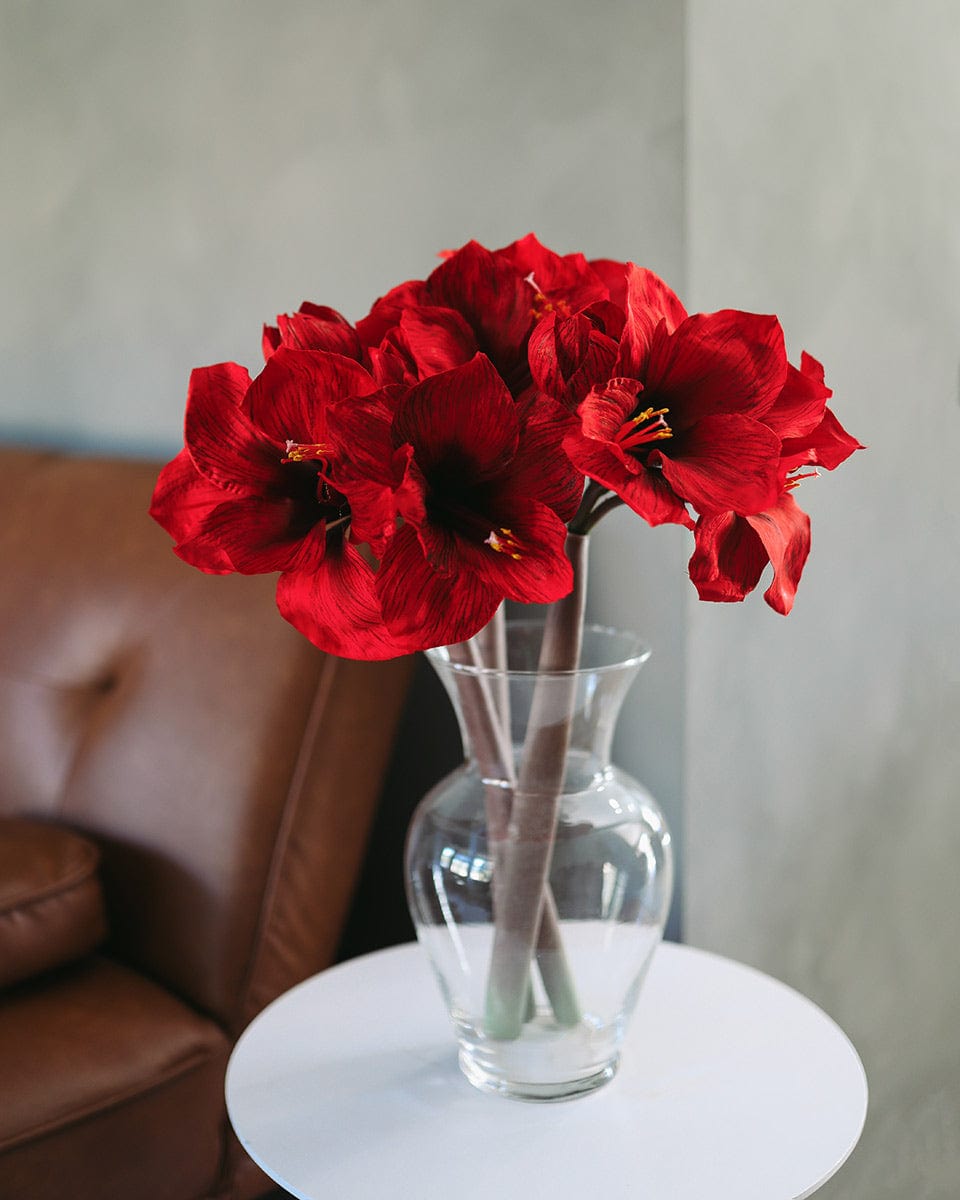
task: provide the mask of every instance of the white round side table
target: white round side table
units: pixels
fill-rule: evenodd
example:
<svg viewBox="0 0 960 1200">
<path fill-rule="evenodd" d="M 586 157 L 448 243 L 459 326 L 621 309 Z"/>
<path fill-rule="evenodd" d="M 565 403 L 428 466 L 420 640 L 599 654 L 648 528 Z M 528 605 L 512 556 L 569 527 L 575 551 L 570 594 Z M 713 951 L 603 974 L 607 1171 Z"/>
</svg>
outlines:
<svg viewBox="0 0 960 1200">
<path fill-rule="evenodd" d="M 840 1168 L 860 1137 L 867 1106 L 867 1083 L 858 1054 L 838 1026 L 800 993 L 750 968 L 706 952 L 665 943 L 657 950 L 634 1014 L 617 1077 L 591 1095 L 555 1104 L 525 1103 L 479 1092 L 459 1072 L 455 1038 L 426 958 L 415 943 L 357 958 L 313 977 L 273 1002 L 245 1031 L 231 1056 L 226 1081 L 227 1110 L 242 1145 L 269 1175 L 300 1200 L 524 1200 L 535 1195 L 557 1200 L 799 1200 L 812 1194 Z"/>
</svg>

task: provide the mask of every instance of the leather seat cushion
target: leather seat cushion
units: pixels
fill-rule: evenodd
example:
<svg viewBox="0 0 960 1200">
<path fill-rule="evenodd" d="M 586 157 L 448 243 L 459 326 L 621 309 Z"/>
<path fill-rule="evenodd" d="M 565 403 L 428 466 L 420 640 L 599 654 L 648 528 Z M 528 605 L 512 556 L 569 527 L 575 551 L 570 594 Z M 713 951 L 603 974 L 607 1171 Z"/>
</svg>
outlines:
<svg viewBox="0 0 960 1200">
<path fill-rule="evenodd" d="M 224 1147 L 223 1078 L 231 1044 L 220 1028 L 150 981 L 109 959 L 93 956 L 56 974 L 24 983 L 0 995 L 0 1173 L 11 1196 L 42 1200 L 48 1197 L 100 1200 L 208 1194 L 215 1184 Z"/>
<path fill-rule="evenodd" d="M 50 823 L 17 818 L 0 819 L 0 990 L 88 954 L 104 940 L 107 930 L 103 896 L 99 875 L 99 851 L 93 842 L 67 829 Z"/>
</svg>

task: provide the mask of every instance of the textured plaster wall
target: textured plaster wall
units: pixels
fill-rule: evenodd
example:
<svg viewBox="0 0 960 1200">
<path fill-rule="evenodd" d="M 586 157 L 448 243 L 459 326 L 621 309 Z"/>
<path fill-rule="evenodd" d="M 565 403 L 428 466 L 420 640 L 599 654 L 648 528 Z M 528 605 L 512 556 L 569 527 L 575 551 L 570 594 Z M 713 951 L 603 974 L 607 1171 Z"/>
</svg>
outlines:
<svg viewBox="0 0 960 1200">
<path fill-rule="evenodd" d="M 78 444 L 165 451 L 177 444 L 187 372 L 195 364 L 231 358 L 256 366 L 261 322 L 309 297 L 358 318 L 387 286 L 432 270 L 437 252 L 473 237 L 498 246 L 534 228 L 547 243 L 596 255 L 637 257 L 675 277 L 681 265 L 682 9 L 677 5 L 606 0 L 587 15 L 576 2 L 518 5 L 499 0 L 481 6 L 432 0 L 359 0 L 355 5 L 299 0 L 273 6 L 234 0 L 154 4 L 141 0 L 5 0 L 0 7 L 0 151 L 2 158 L 0 293 L 1 431 Z"/>
<path fill-rule="evenodd" d="M 438 251 L 474 237 L 498 247 L 531 230 L 559 250 L 638 260 L 682 286 L 683 5 L 670 0 L 599 0 L 588 9 L 573 0 L 471 3 L 442 0 L 288 0 L 274 6 L 240 0 L 83 0 L 1 0 L 0 22 L 0 438 L 86 449 L 167 455 L 178 449 L 187 376 L 194 365 L 233 359 L 257 369 L 261 323 L 309 298 L 358 318 L 389 285 L 431 271 Z M 643 630 L 657 652 L 636 686 L 618 744 L 619 762 L 646 780 L 680 828 L 683 554 L 675 531 L 649 531 L 638 521 L 610 521 L 596 538 L 594 618 Z"/>
<path fill-rule="evenodd" d="M 686 930 L 690 940 L 754 963 L 800 988 L 830 1011 L 859 1046 L 871 1081 L 871 1109 L 861 1147 L 821 1195 L 840 1198 L 956 1197 L 960 1185 L 960 967 L 955 930 L 960 904 L 960 637 L 956 608 L 960 591 L 958 350 L 960 343 L 960 9 L 955 3 L 810 0 L 806 3 L 693 0 L 688 9 L 688 276 L 693 304 L 706 309 L 729 305 L 782 314 L 793 354 L 805 347 L 825 362 L 843 420 L 871 448 L 797 494 L 814 520 L 814 547 L 793 613 L 785 622 L 756 602 L 729 611 L 689 605 Z"/>
</svg>

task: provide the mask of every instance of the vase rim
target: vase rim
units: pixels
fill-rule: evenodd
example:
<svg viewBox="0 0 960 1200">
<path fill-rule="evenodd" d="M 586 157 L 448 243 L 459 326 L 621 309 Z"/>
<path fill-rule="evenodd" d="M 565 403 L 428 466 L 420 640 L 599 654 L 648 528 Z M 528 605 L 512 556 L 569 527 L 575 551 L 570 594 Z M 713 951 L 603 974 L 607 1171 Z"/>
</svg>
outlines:
<svg viewBox="0 0 960 1200">
<path fill-rule="evenodd" d="M 582 633 L 596 636 L 622 639 L 626 648 L 625 653 L 612 661 L 580 665 L 573 669 L 542 671 L 535 667 L 527 668 L 488 666 L 454 660 L 449 655 L 450 646 L 431 647 L 424 652 L 428 658 L 458 674 L 479 677 L 501 676 L 560 677 L 588 674 L 592 675 L 610 673 L 640 668 L 651 656 L 651 647 L 636 633 L 600 623 L 585 623 Z M 506 619 L 506 631 L 543 629 L 545 622 L 542 618 Z"/>
</svg>

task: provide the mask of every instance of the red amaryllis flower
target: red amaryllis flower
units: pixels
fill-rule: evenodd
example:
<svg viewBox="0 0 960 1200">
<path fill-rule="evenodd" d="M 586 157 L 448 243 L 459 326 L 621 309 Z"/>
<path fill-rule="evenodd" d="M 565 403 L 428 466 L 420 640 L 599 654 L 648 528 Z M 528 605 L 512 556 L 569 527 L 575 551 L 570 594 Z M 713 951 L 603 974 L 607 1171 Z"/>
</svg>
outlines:
<svg viewBox="0 0 960 1200">
<path fill-rule="evenodd" d="M 177 539 L 176 553 L 206 572 L 282 573 L 277 593 L 282 614 L 326 650 L 360 658 L 392 657 L 410 648 L 385 630 L 374 588 L 375 574 L 350 538 L 358 519 L 366 522 L 364 537 L 381 542 L 392 527 L 392 491 L 375 487 L 369 512 L 357 518 L 343 488 L 359 487 L 347 451 L 327 417 L 337 404 L 375 404 L 376 383 L 358 363 L 339 355 L 280 348 L 252 384 L 245 370 L 232 363 L 194 371 L 186 404 L 185 449 L 161 473 L 151 507 L 152 516 Z M 325 611 L 317 597 L 332 597 Z M 332 608 L 336 619 L 323 619 Z"/>
<path fill-rule="evenodd" d="M 418 307 L 441 308 L 457 312 L 468 324 L 478 349 L 490 359 L 516 397 L 530 385 L 526 353 L 527 341 L 536 322 L 552 311 L 567 315 L 592 302 L 606 297 L 606 285 L 581 255 L 560 256 L 543 246 L 532 234 L 500 250 L 490 251 L 473 240 L 452 254 L 424 281 L 407 281 L 376 302 L 369 315 L 356 326 L 365 347 L 376 349 L 399 324 L 405 310 Z M 459 365 L 448 358 L 443 364 L 444 370 Z M 420 362 L 421 379 L 431 364 Z"/>
<path fill-rule="evenodd" d="M 688 315 L 673 290 L 646 268 L 602 261 L 590 265 L 605 269 L 612 299 L 593 303 L 571 317 L 555 311 L 539 323 L 531 335 L 528 353 L 533 380 L 538 388 L 575 410 L 594 386 L 615 376 L 641 378 L 654 332 L 660 322 L 671 335 Z"/>
<path fill-rule="evenodd" d="M 775 504 L 763 511 L 745 516 L 730 512 L 700 518 L 695 529 L 695 548 L 688 571 L 701 599 L 724 602 L 742 601 L 757 585 L 768 563 L 773 567 L 773 580 L 763 596 L 769 605 L 784 616 L 790 612 L 810 547 L 810 524 L 808 516 L 795 503 L 792 493 L 801 480 L 816 472 L 803 474 L 802 467 L 812 465 L 833 469 L 862 446 L 845 431 L 825 403 L 832 393 L 825 385 L 822 365 L 804 352 L 799 371 L 790 365 L 783 391 L 764 419 L 783 437 L 780 467 L 781 492 Z"/>
<path fill-rule="evenodd" d="M 572 587 L 572 571 L 564 550 L 566 518 L 573 514 L 583 483 L 558 448 L 567 417 L 559 406 L 539 408 L 536 420 L 527 420 L 488 359 L 478 354 L 468 365 L 434 376 L 413 388 L 400 401 L 392 427 L 395 445 L 409 454 L 405 491 L 398 492 L 398 507 L 404 523 L 385 548 L 376 586 L 387 625 L 398 637 L 420 636 L 426 645 L 459 641 L 470 637 L 486 624 L 504 597 L 526 602 L 549 602 L 564 596 Z"/>
<path fill-rule="evenodd" d="M 780 439 L 762 420 L 783 389 L 787 366 L 782 334 L 777 318 L 732 311 L 688 317 L 674 293 L 651 272 L 630 266 L 627 283 L 627 308 L 614 354 L 614 334 L 619 323 L 614 305 L 595 306 L 574 318 L 543 323 L 531 340 L 531 364 L 539 385 L 568 405 L 578 400 L 594 377 L 577 410 L 581 427 L 564 441 L 568 454 L 583 473 L 620 496 L 652 525 L 670 521 L 691 525 L 686 504 L 702 513 L 759 511 L 774 503 L 779 492 Z"/>
</svg>

